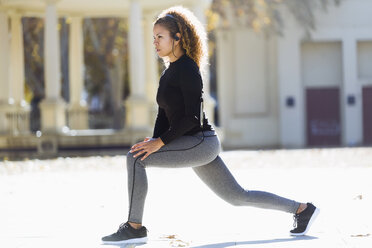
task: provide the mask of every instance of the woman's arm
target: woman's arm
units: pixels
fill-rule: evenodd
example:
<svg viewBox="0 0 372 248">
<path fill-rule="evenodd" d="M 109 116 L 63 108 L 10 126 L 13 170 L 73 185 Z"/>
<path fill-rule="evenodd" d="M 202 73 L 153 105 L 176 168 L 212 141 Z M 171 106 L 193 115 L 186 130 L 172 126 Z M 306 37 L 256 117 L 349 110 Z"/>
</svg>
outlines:
<svg viewBox="0 0 372 248">
<path fill-rule="evenodd" d="M 156 119 L 152 138 L 146 137 L 143 142 L 136 143 L 136 144 L 132 146 L 130 151 L 131 153 L 135 153 L 134 157 L 141 156 L 139 155 L 146 154 L 140 159 L 143 160 L 148 157 L 151 153 L 155 152 L 161 148 L 164 144 L 162 140 L 158 137 L 162 134 L 169 128 L 169 123 L 165 113 L 164 109 L 163 109 L 159 107 L 158 110 L 157 118 Z"/>
<path fill-rule="evenodd" d="M 169 123 L 165 113 L 164 109 L 158 107 L 158 111 L 157 116 L 155 123 L 153 134 L 152 138 L 157 138 L 161 136 L 163 133 L 169 129 Z"/>
</svg>

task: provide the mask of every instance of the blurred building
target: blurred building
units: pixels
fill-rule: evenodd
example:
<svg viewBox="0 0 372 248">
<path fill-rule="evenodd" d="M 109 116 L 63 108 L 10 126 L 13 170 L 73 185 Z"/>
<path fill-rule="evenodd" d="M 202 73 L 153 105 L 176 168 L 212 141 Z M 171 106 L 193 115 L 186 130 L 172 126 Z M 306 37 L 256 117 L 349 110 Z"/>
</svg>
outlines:
<svg viewBox="0 0 372 248">
<path fill-rule="evenodd" d="M 0 151 L 36 152 L 53 155 L 62 150 L 82 147 L 105 146 L 118 146 L 129 145 L 152 134 L 152 128 L 157 110 L 155 99 L 157 84 L 159 78 L 155 50 L 153 46 L 152 24 L 158 14 L 164 9 L 174 5 L 182 5 L 191 9 L 201 21 L 206 23 L 205 10 L 210 7 L 211 0 L 198 1 L 194 0 L 160 0 L 156 1 L 142 0 L 30 0 L 0 0 Z M 87 106 L 81 98 L 83 87 L 83 67 L 84 63 L 82 22 L 85 17 L 108 17 L 129 18 L 129 67 L 131 94 L 124 103 L 126 110 L 126 123 L 124 130 L 88 130 Z M 44 38 L 45 97 L 40 104 L 41 114 L 41 130 L 35 133 L 30 133 L 29 120 L 30 108 L 25 100 L 24 89 L 24 53 L 21 17 L 39 17 L 44 18 L 45 22 Z M 65 102 L 61 96 L 60 39 L 57 28 L 58 20 L 61 16 L 70 18 L 69 63 L 70 102 Z M 207 99 L 207 108 L 213 109 L 213 104 L 208 93 L 208 78 L 204 80 Z"/>
<path fill-rule="evenodd" d="M 155 95 L 159 76 L 156 57 L 152 42 L 152 23 L 161 10 L 174 5 L 180 4 L 191 9 L 202 22 L 206 23 L 205 10 L 210 7 L 211 0 L 198 1 L 194 0 L 161 0 L 157 1 L 141 0 L 31 0 L 0 0 L 0 151 L 32 152 L 53 155 L 61 151 L 81 147 L 129 145 L 151 134 L 156 112 Z M 282 36 L 266 36 L 242 25 L 231 15 L 232 29 L 219 28 L 216 33 L 217 41 L 217 76 L 220 123 L 224 146 L 232 148 L 245 147 L 294 147 L 372 145 L 372 14 L 372 2 L 368 0 L 343 0 L 341 6 L 331 6 L 327 12 L 315 11 L 316 29 L 308 36 L 304 30 L 284 8 L 282 14 L 285 25 Z M 125 118 L 126 122 L 124 130 L 88 130 L 87 107 L 81 98 L 83 86 L 83 71 L 82 22 L 85 17 L 127 17 L 129 21 L 129 63 L 131 94 L 123 104 L 126 109 Z M 41 130 L 35 134 L 30 132 L 29 119 L 30 108 L 24 100 L 24 66 L 22 25 L 21 18 L 33 16 L 45 18 L 45 97 L 40 104 L 41 114 Z M 59 39 L 57 29 L 57 18 L 62 16 L 70 18 L 69 64 L 70 102 L 65 102 L 61 97 Z M 206 104 L 206 111 L 209 117 L 213 117 L 213 101 L 209 95 L 209 76 L 204 77 Z"/>
<path fill-rule="evenodd" d="M 340 6 L 331 6 L 327 12 L 319 11 L 315 12 L 316 29 L 308 36 L 305 31 L 294 19 L 292 13 L 283 12 L 284 25 L 283 36 L 266 36 L 241 25 L 231 16 L 231 22 L 235 22 L 233 28 L 217 30 L 217 77 L 220 114 L 220 124 L 224 131 L 224 144 L 229 147 L 270 147 L 275 146 L 286 147 L 337 146 L 372 145 L 372 0 L 342 0 Z"/>
</svg>

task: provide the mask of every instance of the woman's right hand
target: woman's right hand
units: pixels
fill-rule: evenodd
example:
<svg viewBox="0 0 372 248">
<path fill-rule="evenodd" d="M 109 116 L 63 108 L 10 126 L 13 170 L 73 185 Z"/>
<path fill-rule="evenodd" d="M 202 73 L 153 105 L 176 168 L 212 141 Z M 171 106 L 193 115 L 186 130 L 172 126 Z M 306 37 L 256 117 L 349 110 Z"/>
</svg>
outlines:
<svg viewBox="0 0 372 248">
<path fill-rule="evenodd" d="M 132 150 L 134 149 L 138 146 L 142 144 L 144 142 L 150 141 L 151 140 L 155 138 L 149 137 L 145 137 L 143 141 L 141 142 L 139 142 L 133 145 L 132 146 L 130 151 L 134 151 Z"/>
<path fill-rule="evenodd" d="M 140 142 L 132 146 L 130 151 L 128 152 L 132 153 L 136 153 L 132 156 L 135 157 L 136 157 L 144 155 L 141 159 L 142 162 L 145 159 L 151 154 L 159 150 L 164 145 L 163 141 L 159 138 L 151 138 L 146 141 Z"/>
</svg>

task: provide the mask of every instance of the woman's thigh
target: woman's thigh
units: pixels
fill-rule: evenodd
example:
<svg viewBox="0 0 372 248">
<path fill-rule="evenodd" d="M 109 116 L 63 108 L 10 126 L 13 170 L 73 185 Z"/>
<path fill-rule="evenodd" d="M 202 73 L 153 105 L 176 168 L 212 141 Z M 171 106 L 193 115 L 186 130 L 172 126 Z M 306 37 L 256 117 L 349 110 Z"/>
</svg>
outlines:
<svg viewBox="0 0 372 248">
<path fill-rule="evenodd" d="M 208 163 L 212 161 L 216 158 L 220 151 L 220 143 L 217 136 L 210 136 L 206 137 L 200 136 L 181 136 L 181 137 L 164 146 L 156 152 L 147 157 L 145 160 L 141 161 L 141 156 L 137 159 L 132 157 L 134 154 L 127 154 L 134 160 L 138 160 L 135 162 L 141 163 L 145 167 L 155 167 L 174 168 L 191 167 L 203 165 Z"/>
</svg>

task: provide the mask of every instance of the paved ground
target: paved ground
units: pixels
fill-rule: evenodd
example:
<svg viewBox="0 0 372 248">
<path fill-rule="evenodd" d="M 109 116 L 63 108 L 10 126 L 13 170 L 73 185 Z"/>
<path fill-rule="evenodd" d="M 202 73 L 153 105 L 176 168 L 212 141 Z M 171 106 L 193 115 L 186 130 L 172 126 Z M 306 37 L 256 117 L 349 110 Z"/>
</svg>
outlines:
<svg viewBox="0 0 372 248">
<path fill-rule="evenodd" d="M 312 201 L 321 208 L 321 213 L 307 237 L 293 238 L 287 235 L 292 226 L 292 216 L 286 213 L 243 207 L 234 207 L 220 200 L 196 177 L 190 169 L 148 169 L 150 187 L 145 211 L 144 222 L 149 230 L 149 244 L 138 246 L 142 248 L 169 247 L 212 248 L 239 247 L 297 247 L 347 247 L 372 248 L 372 148 L 343 149 L 256 151 L 234 151 L 222 153 L 222 157 L 243 187 L 250 189 L 264 190 L 301 201 Z M 125 156 L 106 157 L 62 158 L 51 160 L 6 161 L 0 163 L 0 248 L 59 247 L 95 248 L 93 247 L 110 248 L 100 244 L 100 237 L 113 232 L 126 217 L 127 206 Z"/>
</svg>

